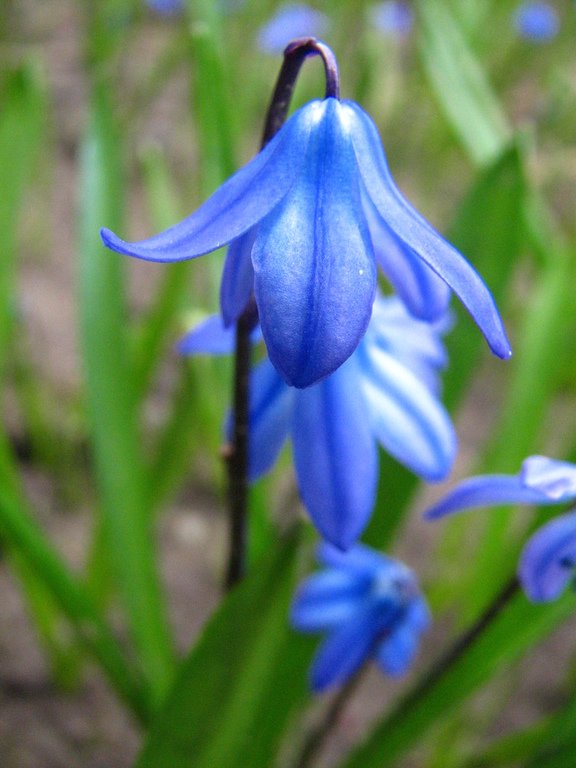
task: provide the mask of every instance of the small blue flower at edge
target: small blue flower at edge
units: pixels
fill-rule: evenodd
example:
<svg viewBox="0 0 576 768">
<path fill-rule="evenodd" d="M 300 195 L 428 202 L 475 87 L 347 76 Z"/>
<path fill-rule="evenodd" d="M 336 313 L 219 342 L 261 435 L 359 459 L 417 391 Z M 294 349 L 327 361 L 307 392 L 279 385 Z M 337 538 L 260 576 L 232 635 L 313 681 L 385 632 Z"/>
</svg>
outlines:
<svg viewBox="0 0 576 768">
<path fill-rule="evenodd" d="M 145 0 L 150 9 L 162 15 L 169 16 L 175 16 L 184 11 L 184 0 Z"/>
<path fill-rule="evenodd" d="M 301 390 L 287 386 L 267 359 L 262 362 L 252 372 L 250 389 L 249 476 L 253 482 L 271 469 L 288 437 L 292 439 L 295 470 L 301 497 L 315 526 L 326 540 L 343 549 L 350 547 L 360 536 L 371 516 L 375 501 L 378 475 L 377 441 L 393 456 L 415 473 L 429 481 L 440 481 L 450 470 L 455 456 L 457 443 L 452 423 L 438 396 L 438 370 L 446 364 L 446 354 L 441 338 L 447 322 L 431 324 L 413 319 L 398 298 L 378 298 L 365 337 L 351 358 L 333 374 L 314 386 Z M 202 353 L 221 354 L 231 351 L 233 333 L 224 329 L 221 318 L 211 318 L 185 337 L 178 348 L 186 354 Z"/>
<path fill-rule="evenodd" d="M 576 465 L 542 456 L 532 456 L 525 460 L 518 475 L 490 475 L 473 477 L 462 482 L 436 504 L 425 512 L 425 518 L 432 520 L 472 508 L 509 504 L 554 505 L 576 500 Z M 574 577 L 576 565 L 576 509 L 546 523 L 533 534 L 525 546 L 521 555 L 518 570 L 519 579 L 529 599 L 535 602 L 547 602 L 556 599 Z"/>
<path fill-rule="evenodd" d="M 327 636 L 316 653 L 310 672 L 311 686 L 316 693 L 345 682 L 369 659 L 373 658 L 384 673 L 393 676 L 400 676 L 406 673 L 416 655 L 420 636 L 430 625 L 430 614 L 425 600 L 421 595 L 414 573 L 404 564 L 359 544 L 344 553 L 324 543 L 318 549 L 318 559 L 325 569 L 308 577 L 299 588 L 291 609 L 291 623 L 297 630 L 305 632 L 326 632 Z"/>
<path fill-rule="evenodd" d="M 291 40 L 303 36 L 323 36 L 328 28 L 328 16 L 303 3 L 294 3 L 282 6 L 276 12 L 259 30 L 257 40 L 259 48 L 266 53 L 272 55 L 280 55 Z"/>
<path fill-rule="evenodd" d="M 118 252 L 151 261 L 170 262 L 191 259 L 230 243 L 222 284 L 222 314 L 227 325 L 239 317 L 254 290 L 262 331 L 271 361 L 289 385 L 307 387 L 332 373 L 351 355 L 367 329 L 376 289 L 376 259 L 386 267 L 388 243 L 396 244 L 398 252 L 390 257 L 395 269 L 396 290 L 419 317 L 430 320 L 444 313 L 448 300 L 448 285 L 462 299 L 487 339 L 494 353 L 506 359 L 512 352 L 491 294 L 472 266 L 423 219 L 401 195 L 391 177 L 375 124 L 356 103 L 329 98 L 311 102 L 298 110 L 257 156 L 222 185 L 194 214 L 164 232 L 137 243 L 127 243 L 105 228 L 100 232 L 105 245 Z"/>
<path fill-rule="evenodd" d="M 560 26 L 560 22 L 558 14 L 555 8 L 548 3 L 544 2 L 523 2 L 517 8 L 515 14 L 515 24 L 518 34 L 523 38 L 538 43 L 545 43 L 550 41 L 558 34 Z"/>
</svg>

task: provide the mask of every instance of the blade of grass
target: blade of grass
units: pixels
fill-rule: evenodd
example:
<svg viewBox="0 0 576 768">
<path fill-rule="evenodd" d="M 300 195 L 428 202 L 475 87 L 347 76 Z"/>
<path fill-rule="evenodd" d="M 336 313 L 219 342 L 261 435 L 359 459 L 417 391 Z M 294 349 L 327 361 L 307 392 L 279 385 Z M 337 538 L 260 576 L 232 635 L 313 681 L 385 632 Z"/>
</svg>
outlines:
<svg viewBox="0 0 576 768">
<path fill-rule="evenodd" d="M 362 746 L 356 749 L 344 764 L 343 768 L 385 768 L 396 764 L 399 757 L 420 743 L 437 721 L 441 721 L 445 724 L 452 714 L 457 711 L 471 695 L 492 679 L 501 667 L 514 663 L 528 650 L 547 635 L 575 609 L 574 596 L 569 595 L 557 602 L 546 605 L 534 605 L 529 603 L 523 595 L 518 595 L 505 611 L 501 613 L 456 662 L 445 673 L 422 692 L 418 685 L 402 699 L 392 712 L 381 721 Z"/>
<path fill-rule="evenodd" d="M 174 670 L 174 654 L 158 572 L 153 531 L 146 494 L 147 481 L 140 440 L 137 404 L 126 329 L 127 309 L 123 275 L 124 260 L 103 247 L 98 236 L 99 228 L 105 225 L 118 228 L 122 183 L 119 144 L 105 87 L 94 88 L 88 132 L 82 147 L 81 168 L 79 298 L 81 338 L 86 390 L 85 396 L 101 507 L 115 578 L 126 613 L 133 642 L 142 668 L 149 682 L 153 700 L 158 703 L 168 686 Z"/>
<path fill-rule="evenodd" d="M 420 22 L 419 49 L 423 65 L 437 98 L 442 106 L 450 123 L 473 161 L 480 165 L 490 162 L 499 154 L 511 137 L 511 132 L 505 115 L 489 83 L 487 73 L 469 45 L 459 20 L 443 0 L 418 0 L 416 5 Z"/>
<path fill-rule="evenodd" d="M 94 606 L 89 596 L 50 543 L 34 519 L 19 486 L 9 448 L 4 435 L 0 433 L 0 530 L 2 539 L 18 556 L 56 603 L 73 626 L 82 644 L 98 662 L 113 688 L 140 721 L 145 721 L 149 715 L 148 702 L 142 685 L 106 623 Z"/>
<path fill-rule="evenodd" d="M 274 549 L 224 601 L 203 632 L 199 641 L 181 667 L 176 682 L 154 724 L 145 747 L 136 764 L 138 768 L 213 768 L 220 765 L 229 768 L 270 768 L 274 761 L 280 739 L 295 708 L 307 699 L 305 670 L 309 662 L 314 642 L 308 637 L 296 637 L 287 627 L 288 607 L 299 571 L 298 536 L 292 535 Z"/>
</svg>

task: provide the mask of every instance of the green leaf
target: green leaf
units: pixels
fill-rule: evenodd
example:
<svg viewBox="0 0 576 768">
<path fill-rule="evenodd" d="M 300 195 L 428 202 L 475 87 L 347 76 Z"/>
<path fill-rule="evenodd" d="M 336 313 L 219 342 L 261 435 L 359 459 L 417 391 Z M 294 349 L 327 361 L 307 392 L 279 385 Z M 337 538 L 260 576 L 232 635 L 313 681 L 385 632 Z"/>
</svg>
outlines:
<svg viewBox="0 0 576 768">
<path fill-rule="evenodd" d="M 436 96 L 443 108 L 448 119 L 473 161 L 480 164 L 492 161 L 509 141 L 511 132 L 505 115 L 489 83 L 486 72 L 472 50 L 457 17 L 443 0 L 418 0 L 417 7 L 420 23 L 419 49 L 423 65 Z"/>
<path fill-rule="evenodd" d="M 288 628 L 288 610 L 299 570 L 298 536 L 293 535 L 275 548 L 268 559 L 261 559 L 248 577 L 224 601 L 203 632 L 199 641 L 182 665 L 173 688 L 155 721 L 144 749 L 136 764 L 137 768 L 214 768 L 219 765 L 228 768 L 270 768 L 284 729 L 295 708 L 306 699 L 306 669 L 310 659 L 312 642 L 310 638 L 297 636 Z"/>
<path fill-rule="evenodd" d="M 523 595 L 518 595 L 503 612 L 499 614 L 472 645 L 441 676 L 422 688 L 417 685 L 377 727 L 365 743 L 355 750 L 345 764 L 344 768 L 384 768 L 395 764 L 398 757 L 419 743 L 437 721 L 445 722 L 471 695 L 494 676 L 500 668 L 510 665 L 521 657 L 524 653 L 548 634 L 576 608 L 574 596 L 568 595 L 558 602 L 546 605 L 531 605 Z"/>
<path fill-rule="evenodd" d="M 128 312 L 123 272 L 124 258 L 105 249 L 100 241 L 99 228 L 103 225 L 118 229 L 121 208 L 122 168 L 119 150 L 120 144 L 106 88 L 94 88 L 88 133 L 82 147 L 81 166 L 79 306 L 81 336 L 88 416 L 103 523 L 116 584 L 126 612 L 132 637 L 143 672 L 149 678 L 152 698 L 159 701 L 171 680 L 174 668 L 174 655 L 157 565 L 154 536 L 147 495 L 147 477 L 141 447 L 141 439 L 138 420 L 139 410 L 133 385 L 133 371 L 127 335 Z"/>
</svg>

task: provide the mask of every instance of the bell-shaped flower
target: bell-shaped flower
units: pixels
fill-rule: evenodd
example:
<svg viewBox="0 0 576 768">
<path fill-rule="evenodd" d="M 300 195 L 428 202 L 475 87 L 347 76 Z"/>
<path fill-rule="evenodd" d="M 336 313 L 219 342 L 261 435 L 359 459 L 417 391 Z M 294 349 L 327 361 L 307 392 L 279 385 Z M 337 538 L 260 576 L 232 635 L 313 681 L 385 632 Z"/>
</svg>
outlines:
<svg viewBox="0 0 576 768">
<path fill-rule="evenodd" d="M 287 386 L 268 360 L 261 362 L 252 373 L 250 393 L 249 476 L 253 482 L 272 468 L 287 438 L 292 439 L 296 477 L 302 500 L 319 532 L 326 540 L 343 549 L 350 547 L 359 537 L 369 520 L 375 501 L 378 473 L 377 443 L 412 471 L 428 481 L 440 481 L 450 471 L 456 451 L 456 438 L 451 420 L 437 396 L 439 370 L 447 362 L 441 335 L 445 323 L 430 324 L 413 319 L 397 298 L 379 298 L 375 303 L 372 319 L 364 339 L 349 360 L 334 373 L 317 384 L 302 390 Z M 220 352 L 226 348 L 223 323 L 218 319 L 208 321 L 185 338 L 179 347 L 183 353 Z M 228 349 L 232 337 L 228 331 Z"/>
<path fill-rule="evenodd" d="M 104 243 L 118 252 L 153 261 L 170 262 L 190 259 L 230 244 L 222 285 L 222 312 L 227 325 L 239 318 L 253 291 L 269 358 L 287 383 L 303 389 L 335 371 L 353 353 L 367 329 L 376 287 L 376 257 L 384 266 L 391 265 L 391 280 L 412 311 L 428 321 L 444 313 L 450 292 L 442 283 L 453 289 L 467 307 L 497 355 L 507 357 L 511 352 L 499 315 L 490 292 L 472 266 L 417 213 L 399 192 L 390 174 L 378 132 L 370 117 L 354 102 L 329 98 L 310 102 L 295 113 L 260 153 L 226 182 L 192 215 L 164 232 L 140 242 L 127 243 L 105 228 L 101 232 Z M 391 242 L 397 250 L 391 257 L 385 254 Z"/>
<path fill-rule="evenodd" d="M 490 475 L 473 477 L 463 481 L 424 514 L 429 519 L 437 519 L 447 515 L 474 508 L 510 504 L 551 505 L 576 501 L 576 465 L 542 456 L 532 456 L 524 461 L 520 472 L 516 475 Z M 546 602 L 557 598 L 574 577 L 576 565 L 576 510 L 553 519 L 538 529 L 527 542 L 521 555 L 518 570 L 518 577 L 529 599 L 535 602 Z"/>
<path fill-rule="evenodd" d="M 308 577 L 298 590 L 291 609 L 291 622 L 296 629 L 305 632 L 326 632 L 327 636 L 317 652 L 310 670 L 310 678 L 312 689 L 318 692 L 345 683 L 368 659 L 374 659 L 384 674 L 392 676 L 400 676 L 406 673 L 417 652 L 421 633 L 430 625 L 430 614 L 425 600 L 420 593 L 414 573 L 402 563 L 359 544 L 344 553 L 324 543 L 318 550 L 318 559 L 325 569 Z"/>
</svg>

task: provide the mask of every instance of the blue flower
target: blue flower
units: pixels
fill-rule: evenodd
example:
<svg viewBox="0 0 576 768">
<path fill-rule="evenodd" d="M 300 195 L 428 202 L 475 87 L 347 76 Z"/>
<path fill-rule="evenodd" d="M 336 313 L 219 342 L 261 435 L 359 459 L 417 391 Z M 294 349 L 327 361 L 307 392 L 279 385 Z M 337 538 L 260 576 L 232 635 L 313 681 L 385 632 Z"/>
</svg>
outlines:
<svg viewBox="0 0 576 768">
<path fill-rule="evenodd" d="M 301 36 L 324 36 L 328 26 L 328 19 L 326 15 L 305 4 L 295 3 L 285 5 L 278 9 L 274 16 L 262 26 L 258 34 L 257 41 L 261 50 L 270 55 L 280 55 L 290 41 Z"/>
<path fill-rule="evenodd" d="M 387 0 L 376 4 L 371 10 L 371 17 L 376 28 L 385 36 L 403 38 L 408 36 L 413 26 L 413 13 L 408 3 L 400 0 Z"/>
<path fill-rule="evenodd" d="M 294 627 L 302 632 L 327 632 L 328 636 L 321 645 L 315 657 L 310 672 L 311 687 L 317 692 L 345 683 L 368 659 L 373 658 L 384 673 L 393 676 L 400 676 L 406 673 L 416 655 L 420 635 L 430 625 L 430 614 L 412 571 L 402 563 L 361 545 L 343 553 L 327 545 L 321 545 L 318 551 L 318 559 L 326 569 L 310 576 L 301 586 L 292 605 L 291 620 Z"/>
<path fill-rule="evenodd" d="M 393 183 L 375 125 L 357 104 L 332 98 L 311 102 L 296 112 L 259 154 L 218 189 L 195 213 L 166 231 L 141 242 L 127 244 L 106 228 L 101 232 L 104 243 L 116 251 L 151 261 L 168 262 L 190 259 L 231 243 L 223 276 L 222 311 L 227 325 L 240 316 L 253 290 L 270 360 L 289 385 L 307 387 L 335 371 L 354 352 L 369 323 L 376 286 L 376 257 L 385 263 L 380 237 L 396 246 L 398 254 L 389 259 L 396 265 L 395 286 L 407 299 L 409 307 L 426 320 L 443 314 L 449 295 L 442 281 L 453 289 L 470 311 L 497 356 L 508 357 L 511 349 L 491 294 L 471 265 L 410 206 Z"/>
<path fill-rule="evenodd" d="M 408 314 L 398 298 L 376 300 L 372 319 L 364 339 L 349 360 L 333 374 L 317 384 L 303 390 L 288 387 L 268 360 L 262 362 L 253 370 L 250 390 L 249 477 L 253 482 L 271 469 L 288 437 L 292 439 L 295 470 L 301 496 L 313 522 L 326 540 L 343 549 L 352 545 L 362 533 L 371 515 L 375 500 L 378 472 L 377 441 L 399 461 L 429 482 L 443 479 L 450 469 L 456 452 L 456 439 L 451 421 L 436 394 L 438 387 L 438 371 L 447 361 L 440 335 L 444 326 L 416 320 Z M 184 339 L 179 348 L 184 353 L 227 351 L 222 320 L 209 321 Z M 228 331 L 228 350 L 233 335 Z"/>
<path fill-rule="evenodd" d="M 576 500 L 576 465 L 542 456 L 532 456 L 525 460 L 518 475 L 496 475 L 478 476 L 465 480 L 425 513 L 427 519 L 435 519 L 468 509 L 495 505 L 512 504 L 552 505 Z M 545 524 L 529 539 L 521 555 L 518 571 L 519 579 L 529 599 L 535 602 L 545 602 L 556 599 L 574 577 L 576 565 L 576 510 L 556 518 Z"/>
<path fill-rule="evenodd" d="M 524 2 L 516 9 L 515 18 L 515 26 L 517 31 L 520 36 L 528 40 L 541 43 L 548 42 L 558 34 L 560 23 L 557 11 L 549 4 L 545 2 Z"/>
<path fill-rule="evenodd" d="M 184 0 L 145 0 L 150 9 L 162 15 L 173 16 L 183 12 L 184 8 Z"/>
</svg>

